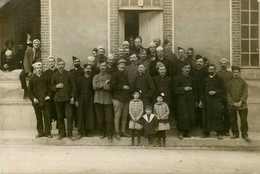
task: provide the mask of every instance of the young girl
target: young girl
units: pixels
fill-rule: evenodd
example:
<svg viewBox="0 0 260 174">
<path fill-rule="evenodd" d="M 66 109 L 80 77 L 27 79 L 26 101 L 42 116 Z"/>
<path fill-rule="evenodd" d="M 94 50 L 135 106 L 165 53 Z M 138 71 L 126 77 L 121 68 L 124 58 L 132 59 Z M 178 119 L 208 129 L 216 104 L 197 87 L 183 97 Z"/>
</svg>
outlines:
<svg viewBox="0 0 260 174">
<path fill-rule="evenodd" d="M 135 133 L 137 134 L 138 142 L 138 147 L 140 144 L 140 131 L 143 127 L 142 126 L 139 122 L 139 119 L 142 117 L 143 113 L 143 102 L 139 99 L 141 92 L 142 91 L 136 90 L 133 94 L 133 99 L 130 101 L 129 106 L 129 112 L 131 119 L 129 123 L 129 128 L 132 129 L 132 146 L 134 146 L 134 143 Z"/>
<path fill-rule="evenodd" d="M 158 141 L 158 145 L 161 146 L 161 139 L 163 139 L 163 146 L 165 146 L 166 142 L 166 130 L 168 130 L 170 129 L 170 125 L 168 121 L 168 117 L 170 112 L 169 111 L 168 105 L 164 102 L 163 101 L 165 95 L 163 94 L 165 93 L 159 93 L 157 96 L 157 102 L 154 106 L 154 114 L 156 115 L 158 122 L 158 128 L 157 133 Z"/>
<path fill-rule="evenodd" d="M 152 106 L 150 105 L 146 105 L 145 108 L 145 113 L 147 114 L 143 115 L 142 120 L 143 125 L 144 129 L 144 134 L 147 139 L 148 137 L 148 142 L 151 147 L 153 144 L 153 138 L 156 133 L 157 128 L 158 124 L 157 123 L 157 119 L 155 115 L 153 114 L 152 113 Z"/>
</svg>

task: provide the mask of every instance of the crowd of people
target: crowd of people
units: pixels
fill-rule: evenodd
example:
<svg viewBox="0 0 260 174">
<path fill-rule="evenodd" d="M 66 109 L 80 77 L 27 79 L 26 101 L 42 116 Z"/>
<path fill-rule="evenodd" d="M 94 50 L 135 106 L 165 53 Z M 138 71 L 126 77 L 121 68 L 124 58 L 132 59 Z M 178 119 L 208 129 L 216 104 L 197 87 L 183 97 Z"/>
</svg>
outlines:
<svg viewBox="0 0 260 174">
<path fill-rule="evenodd" d="M 100 45 L 92 50 L 93 55 L 87 57 L 87 63 L 82 66 L 78 57 L 72 56 L 74 68 L 69 71 L 65 70 L 65 61 L 60 58 L 48 57 L 49 68 L 43 72 L 40 51 L 40 40 L 36 39 L 32 42 L 33 47 L 27 47 L 23 62 L 23 70 L 20 75 L 21 84 L 24 91 L 24 98 L 28 96 L 31 101 L 36 114 L 38 134 L 37 138 L 45 136 L 51 138 L 51 122 L 56 120 L 60 139 L 67 136 L 73 140 L 91 135 L 94 129 L 98 130 L 102 139 L 108 136 L 108 141 L 112 142 L 114 138 L 118 140 L 122 137 L 132 137 L 132 145 L 136 145 L 134 139 L 137 135 L 137 145 L 140 145 L 140 136 L 144 135 L 148 139 L 149 145 L 153 145 L 153 139 L 157 136 L 157 144 L 164 147 L 166 143 L 166 131 L 171 129 L 171 120 L 176 121 L 180 139 L 191 137 L 191 131 L 198 126 L 203 132 L 201 138 L 209 137 L 211 131 L 216 131 L 218 139 L 222 140 L 224 136 L 229 136 L 233 139 L 239 138 L 239 132 L 237 120 L 238 113 L 241 120 L 241 137 L 249 142 L 247 117 L 248 113 L 247 104 L 248 93 L 247 84 L 240 76 L 240 67 L 231 66 L 232 71 L 227 70 L 228 61 L 225 57 L 220 59 L 221 70 L 217 71 L 215 65 L 210 63 L 209 59 L 200 55 L 195 56 L 193 48 L 184 49 L 178 46 L 178 54 L 172 53 L 172 42 L 166 39 L 162 44 L 159 38 L 154 39 L 146 49 L 142 45 L 142 38 L 139 36 L 135 38 L 131 37 L 120 45 L 117 54 L 109 54 L 106 58 L 104 46 Z M 78 127 L 78 136 L 73 136 L 73 126 Z M 26 77 L 30 78 L 28 88 L 26 82 Z M 127 134 L 128 127 L 131 131 L 131 135 Z M 66 127 L 64 119 L 68 119 Z M 231 127 L 232 135 L 228 135 Z M 6 50 L 4 55 L 10 54 Z"/>
</svg>

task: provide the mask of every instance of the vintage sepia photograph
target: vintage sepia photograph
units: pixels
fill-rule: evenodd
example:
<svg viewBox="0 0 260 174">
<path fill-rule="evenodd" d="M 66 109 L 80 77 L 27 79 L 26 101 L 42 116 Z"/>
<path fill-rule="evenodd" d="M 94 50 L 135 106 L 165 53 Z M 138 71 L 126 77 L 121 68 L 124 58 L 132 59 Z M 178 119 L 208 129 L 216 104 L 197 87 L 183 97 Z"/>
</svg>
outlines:
<svg viewBox="0 0 260 174">
<path fill-rule="evenodd" d="M 260 174 L 260 56 L 259 51 L 260 15 L 260 0 L 0 0 L 0 174 L 90 174 L 95 173 L 144 174 Z"/>
</svg>

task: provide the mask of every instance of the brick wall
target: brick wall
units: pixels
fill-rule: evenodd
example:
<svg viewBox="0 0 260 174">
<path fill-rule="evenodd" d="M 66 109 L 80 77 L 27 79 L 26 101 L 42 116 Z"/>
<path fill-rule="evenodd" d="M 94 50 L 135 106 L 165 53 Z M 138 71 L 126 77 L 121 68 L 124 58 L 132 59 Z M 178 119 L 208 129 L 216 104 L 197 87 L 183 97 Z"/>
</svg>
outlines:
<svg viewBox="0 0 260 174">
<path fill-rule="evenodd" d="M 241 47 L 241 41 L 240 43 L 241 35 L 241 26 L 240 28 L 241 22 L 241 18 L 240 11 L 241 5 L 240 0 L 232 0 L 232 35 L 232 65 L 240 66 L 241 64 L 241 51 L 240 53 Z"/>
<path fill-rule="evenodd" d="M 43 67 L 46 68 L 47 68 L 47 59 L 50 54 L 50 18 L 49 5 L 49 0 L 41 0 L 41 43 L 42 59 Z"/>
<path fill-rule="evenodd" d="M 173 15 L 172 17 L 173 12 L 172 5 L 173 1 L 171 0 L 163 0 L 163 40 L 167 39 L 172 40 L 172 19 Z"/>
<path fill-rule="evenodd" d="M 116 53 L 119 45 L 119 14 L 118 12 L 119 0 L 109 0 L 110 12 L 110 17 L 109 15 L 110 21 L 110 25 L 109 23 L 110 31 L 110 52 L 112 53 Z"/>
</svg>

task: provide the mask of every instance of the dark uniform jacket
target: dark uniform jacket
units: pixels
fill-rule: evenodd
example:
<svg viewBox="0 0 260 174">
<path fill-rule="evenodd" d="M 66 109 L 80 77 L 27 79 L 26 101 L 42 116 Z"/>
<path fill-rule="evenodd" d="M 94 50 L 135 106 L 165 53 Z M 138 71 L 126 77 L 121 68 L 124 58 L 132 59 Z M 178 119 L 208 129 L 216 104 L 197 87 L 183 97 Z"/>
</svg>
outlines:
<svg viewBox="0 0 260 174">
<path fill-rule="evenodd" d="M 157 75 L 159 74 L 157 69 L 156 67 L 158 62 L 160 62 L 164 64 L 166 68 L 166 75 L 170 77 L 173 77 L 173 68 L 171 63 L 168 59 L 164 58 L 161 61 L 158 57 L 155 61 L 151 61 L 149 67 L 150 75 L 153 76 Z"/>
<path fill-rule="evenodd" d="M 158 127 L 158 122 L 156 116 L 154 114 L 150 114 L 150 115 L 149 117 L 146 113 L 140 120 L 140 121 L 143 125 L 144 131 L 144 136 L 147 137 L 147 136 L 156 134 L 156 130 Z"/>
<path fill-rule="evenodd" d="M 4 71 L 11 71 L 15 69 L 16 69 L 17 63 L 15 60 L 15 59 L 13 56 L 11 59 L 7 59 L 6 56 L 2 56 L 4 57 L 1 57 L 1 64 L 2 62 L 1 66 L 1 70 Z M 6 64 L 10 67 L 6 68 L 4 67 L 5 63 Z"/>
<path fill-rule="evenodd" d="M 204 84 L 202 83 L 204 83 L 204 79 L 206 78 L 208 74 L 208 70 L 204 67 L 202 67 L 199 71 L 196 67 L 196 69 L 194 69 L 193 75 L 192 75 L 194 79 L 194 87 L 193 91 L 194 89 L 195 100 L 196 102 L 201 101 L 202 101 L 203 97 L 200 92 Z"/>
<path fill-rule="evenodd" d="M 24 69 L 25 73 L 29 73 L 33 71 L 32 66 L 33 63 L 37 62 L 41 62 L 41 50 L 39 49 L 34 52 L 33 49 L 34 48 L 29 48 L 31 47 L 27 48 L 26 53 L 25 51 L 24 64 Z"/>
<path fill-rule="evenodd" d="M 35 73 L 29 81 L 28 92 L 28 96 L 32 102 L 32 105 L 35 106 L 44 106 L 45 104 L 45 100 L 46 96 L 49 96 L 50 98 L 51 92 L 49 82 L 47 75 L 43 74 L 39 77 Z M 39 101 L 39 104 L 35 104 L 33 101 L 34 97 L 35 98 Z"/>
<path fill-rule="evenodd" d="M 76 87 L 74 79 L 72 74 L 69 72 L 65 70 L 61 73 L 60 71 L 55 72 L 52 77 L 51 84 L 51 88 L 55 93 L 54 97 L 54 101 L 63 102 L 70 101 L 71 97 L 74 97 L 75 99 L 76 91 Z M 56 88 L 56 85 L 60 83 L 63 83 L 63 88 Z"/>
<path fill-rule="evenodd" d="M 171 77 L 167 76 L 162 77 L 159 75 L 157 75 L 153 77 L 154 82 L 155 86 L 155 90 L 156 88 L 154 95 L 155 93 L 154 98 L 154 102 L 156 102 L 156 101 L 157 96 L 155 96 L 159 93 L 164 93 L 165 95 L 164 100 L 169 106 L 170 99 L 172 95 L 173 89 L 173 81 Z"/>
</svg>

